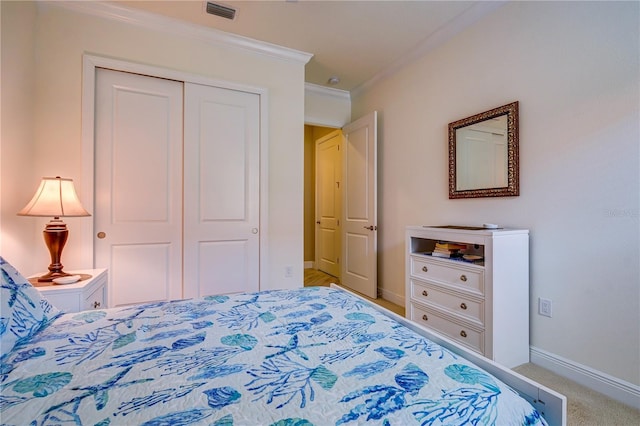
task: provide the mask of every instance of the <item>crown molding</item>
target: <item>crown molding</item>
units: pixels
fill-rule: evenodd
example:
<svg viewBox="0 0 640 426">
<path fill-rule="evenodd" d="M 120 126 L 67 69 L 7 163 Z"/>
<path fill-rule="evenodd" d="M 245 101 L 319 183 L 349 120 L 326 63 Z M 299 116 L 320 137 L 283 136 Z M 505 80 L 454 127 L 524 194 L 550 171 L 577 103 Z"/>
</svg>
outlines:
<svg viewBox="0 0 640 426">
<path fill-rule="evenodd" d="M 225 47 L 238 48 L 284 60 L 299 63 L 304 65 L 310 60 L 313 54 L 237 35 L 211 28 L 189 23 L 147 12 L 128 8 L 116 4 L 99 1 L 48 1 L 38 0 L 38 6 L 43 9 L 49 7 L 58 7 L 80 13 L 117 21 L 153 30 L 198 40 L 207 43 Z"/>
<path fill-rule="evenodd" d="M 316 84 L 310 83 L 305 83 L 305 92 L 339 99 L 342 100 L 350 101 L 351 97 L 349 91 L 322 86 Z"/>
</svg>

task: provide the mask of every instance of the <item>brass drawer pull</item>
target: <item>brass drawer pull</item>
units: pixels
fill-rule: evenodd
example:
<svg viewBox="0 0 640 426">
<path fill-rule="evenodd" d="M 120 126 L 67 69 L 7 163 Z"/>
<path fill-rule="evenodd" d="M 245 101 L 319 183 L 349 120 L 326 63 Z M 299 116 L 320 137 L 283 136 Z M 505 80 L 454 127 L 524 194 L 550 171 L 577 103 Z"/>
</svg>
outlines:
<svg viewBox="0 0 640 426">
<path fill-rule="evenodd" d="M 428 272 L 428 270 L 427 266 L 423 266 L 422 269 L 423 272 Z"/>
<path fill-rule="evenodd" d="M 460 337 L 461 336 L 464 338 L 468 337 L 467 336 L 467 334 L 463 329 L 460 333 Z"/>
<path fill-rule="evenodd" d="M 460 278 L 461 281 L 466 282 L 467 280 L 467 279 L 466 275 L 461 275 Z"/>
<path fill-rule="evenodd" d="M 460 304 L 460 308 L 464 310 L 468 309 L 467 308 L 467 306 L 464 302 Z"/>
<path fill-rule="evenodd" d="M 96 309 L 100 307 L 101 305 L 101 303 L 96 301 L 93 304 L 93 308 Z"/>
<path fill-rule="evenodd" d="M 428 318 L 426 314 L 425 313 L 422 317 L 422 318 L 424 321 L 428 321 Z"/>
<path fill-rule="evenodd" d="M 428 292 L 425 290 L 423 290 L 422 293 L 422 295 L 426 297 L 428 296 Z"/>
</svg>

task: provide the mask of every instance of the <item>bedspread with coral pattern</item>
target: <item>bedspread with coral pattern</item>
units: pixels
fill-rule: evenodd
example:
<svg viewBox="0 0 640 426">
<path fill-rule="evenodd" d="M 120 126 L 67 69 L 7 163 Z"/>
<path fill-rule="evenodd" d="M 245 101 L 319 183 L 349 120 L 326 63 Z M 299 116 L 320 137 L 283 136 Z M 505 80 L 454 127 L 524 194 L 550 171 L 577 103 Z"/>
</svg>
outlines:
<svg viewBox="0 0 640 426">
<path fill-rule="evenodd" d="M 381 425 L 546 424 L 537 411 L 505 384 L 451 352 L 413 332 L 347 292 L 336 289 L 313 287 L 296 290 L 279 290 L 148 304 L 64 315 L 3 358 L 0 403 L 0 423 L 10 425 L 46 425 L 59 424 L 110 425 L 133 424 L 156 425 L 353 425 L 367 422 Z"/>
</svg>

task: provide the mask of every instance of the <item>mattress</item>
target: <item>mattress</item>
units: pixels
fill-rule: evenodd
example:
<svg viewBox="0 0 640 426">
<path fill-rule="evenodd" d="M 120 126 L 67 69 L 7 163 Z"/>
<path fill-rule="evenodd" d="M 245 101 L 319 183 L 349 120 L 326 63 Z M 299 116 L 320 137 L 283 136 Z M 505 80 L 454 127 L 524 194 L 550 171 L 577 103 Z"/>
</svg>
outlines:
<svg viewBox="0 0 640 426">
<path fill-rule="evenodd" d="M 58 424 L 111 425 L 130 424 L 153 425 L 352 425 L 365 423 L 376 425 L 546 424 L 538 411 L 504 383 L 454 353 L 407 328 L 347 292 L 331 288 L 313 287 L 291 290 L 280 290 L 219 296 L 65 314 L 3 356 L 0 407 L 2 425 L 49 425 Z"/>
</svg>

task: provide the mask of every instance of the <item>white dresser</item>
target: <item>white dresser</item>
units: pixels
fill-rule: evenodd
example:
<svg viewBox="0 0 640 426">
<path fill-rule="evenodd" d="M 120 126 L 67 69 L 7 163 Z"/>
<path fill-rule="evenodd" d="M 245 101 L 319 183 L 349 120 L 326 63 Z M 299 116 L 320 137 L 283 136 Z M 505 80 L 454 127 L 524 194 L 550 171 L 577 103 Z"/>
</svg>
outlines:
<svg viewBox="0 0 640 426">
<path fill-rule="evenodd" d="M 411 226 L 406 229 L 406 317 L 447 337 L 509 368 L 529 362 L 529 231 L 519 229 L 488 229 L 469 227 L 439 227 Z M 468 260 L 457 257 L 447 258 L 432 256 L 437 243 L 444 245 L 450 243 L 464 246 L 457 254 L 466 254 Z"/>
<path fill-rule="evenodd" d="M 103 309 L 107 308 L 107 283 L 108 278 L 106 269 L 90 269 L 86 270 L 69 271 L 70 274 L 76 274 L 87 278 L 71 284 L 38 283 L 35 278 L 29 278 L 30 282 L 35 286 L 52 305 L 64 312 L 77 312 L 85 310 L 98 309 Z"/>
</svg>

